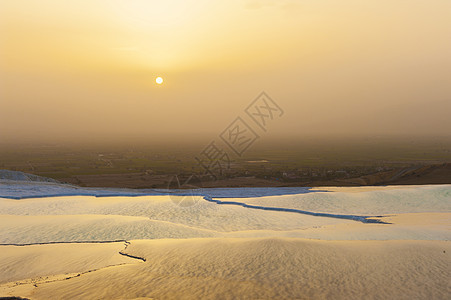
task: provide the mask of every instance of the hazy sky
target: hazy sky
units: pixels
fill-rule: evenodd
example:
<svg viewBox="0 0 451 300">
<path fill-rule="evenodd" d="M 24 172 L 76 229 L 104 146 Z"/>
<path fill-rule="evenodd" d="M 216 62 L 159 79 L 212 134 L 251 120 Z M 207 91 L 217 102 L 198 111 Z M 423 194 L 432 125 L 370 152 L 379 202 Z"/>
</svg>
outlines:
<svg viewBox="0 0 451 300">
<path fill-rule="evenodd" d="M 314 134 L 349 135 L 399 134 L 450 135 L 451 129 L 451 0 L 336 0 L 262 1 L 230 0 L 226 1 L 182 0 L 80 0 L 76 1 L 54 0 L 0 0 L 0 140 L 40 140 L 126 138 L 156 139 L 164 137 L 175 139 L 182 134 L 187 138 L 200 135 L 217 136 L 262 91 L 266 91 L 284 110 L 284 116 L 269 125 L 267 136 L 301 136 Z M 165 81 L 161 86 L 154 83 L 157 76 L 162 76 Z"/>
</svg>

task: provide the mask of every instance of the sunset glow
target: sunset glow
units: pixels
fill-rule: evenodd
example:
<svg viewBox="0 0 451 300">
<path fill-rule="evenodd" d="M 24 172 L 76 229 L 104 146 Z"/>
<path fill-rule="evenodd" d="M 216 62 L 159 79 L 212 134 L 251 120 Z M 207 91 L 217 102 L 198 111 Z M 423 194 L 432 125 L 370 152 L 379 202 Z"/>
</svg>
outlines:
<svg viewBox="0 0 451 300">
<path fill-rule="evenodd" d="M 396 134 L 448 134 L 451 122 L 447 112 L 451 110 L 451 85 L 445 84 L 451 75 L 451 16 L 451 2 L 438 0 L 433 3 L 418 0 L 408 1 L 321 1 L 209 1 L 179 0 L 157 1 L 132 0 L 56 1 L 49 0 L 31 1 L 1 1 L 0 8 L 0 78 L 4 79 L 0 92 L 0 127 L 14 127 L 16 132 L 0 131 L 0 140 L 21 136 L 25 138 L 72 139 L 127 136 L 146 138 L 150 136 L 175 137 L 181 135 L 181 127 L 191 132 L 203 132 L 206 137 L 221 131 L 225 123 L 248 101 L 264 90 L 275 96 L 287 112 L 284 124 L 271 132 L 276 136 L 315 134 L 327 135 Z M 159 84 L 149 74 L 170 74 L 171 87 L 164 82 L 164 93 L 151 88 Z M 185 123 L 187 114 L 203 115 Z M 40 130 L 30 133 L 34 123 L 40 123 Z M 157 110 L 158 114 L 149 119 L 148 112 Z M 309 111 L 300 118 L 295 112 Z M 79 123 L 79 115 L 84 115 L 84 123 Z M 163 127 L 157 124 L 173 119 Z M 132 98 L 136 105 L 127 105 Z M 235 91 L 230 96 L 225 91 Z"/>
</svg>

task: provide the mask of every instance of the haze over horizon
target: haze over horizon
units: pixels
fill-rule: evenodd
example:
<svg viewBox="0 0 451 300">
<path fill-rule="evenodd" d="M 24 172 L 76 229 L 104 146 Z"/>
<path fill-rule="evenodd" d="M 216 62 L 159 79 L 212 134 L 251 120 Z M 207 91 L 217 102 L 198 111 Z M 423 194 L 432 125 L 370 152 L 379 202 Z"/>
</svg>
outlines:
<svg viewBox="0 0 451 300">
<path fill-rule="evenodd" d="M 217 137 L 264 90 L 284 109 L 284 115 L 268 126 L 267 139 L 280 137 L 393 135 L 450 136 L 451 120 L 451 11 L 451 2 L 443 0 L 425 1 L 359 1 L 355 0 L 255 1 L 236 0 L 219 2 L 186 0 L 154 1 L 135 0 L 49 1 L 0 1 L 0 141 L 46 141 L 155 139 L 168 140 Z M 154 84 L 157 76 L 164 78 L 163 85 Z"/>
</svg>

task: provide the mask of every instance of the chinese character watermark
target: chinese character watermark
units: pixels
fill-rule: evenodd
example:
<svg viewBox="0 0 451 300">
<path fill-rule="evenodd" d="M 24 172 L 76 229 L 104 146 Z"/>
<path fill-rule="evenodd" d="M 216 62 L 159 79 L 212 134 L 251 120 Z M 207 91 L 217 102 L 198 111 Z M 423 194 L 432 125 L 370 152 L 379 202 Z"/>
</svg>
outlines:
<svg viewBox="0 0 451 300">
<path fill-rule="evenodd" d="M 259 137 L 255 131 L 240 117 L 238 117 L 220 134 L 220 138 L 239 156 L 241 156 Z"/>
<path fill-rule="evenodd" d="M 268 122 L 273 120 L 277 117 L 281 117 L 284 113 L 282 109 L 278 106 L 276 102 L 269 97 L 264 91 L 244 110 L 247 114 L 262 130 L 266 132 L 267 130 L 266 125 L 267 127 Z"/>
<path fill-rule="evenodd" d="M 230 159 L 228 154 L 222 149 L 217 146 L 213 140 L 200 154 L 202 158 L 196 157 L 195 158 L 204 171 L 202 175 L 209 175 L 216 179 L 218 174 L 223 176 L 223 170 L 230 168 Z"/>
<path fill-rule="evenodd" d="M 244 111 L 250 121 L 251 122 L 247 122 L 242 115 L 237 116 L 218 136 L 236 156 L 241 157 L 260 137 L 256 130 L 267 131 L 267 127 L 271 121 L 282 116 L 284 113 L 280 106 L 263 91 Z M 207 178 L 214 181 L 222 179 L 225 174 L 230 170 L 232 161 L 229 154 L 224 149 L 217 145 L 213 139 L 195 158 L 201 170 L 199 175 L 193 174 L 180 182 L 179 176 L 175 175 L 168 183 L 168 190 L 172 190 L 169 194 L 173 202 L 182 207 L 194 206 L 201 199 L 202 179 Z M 257 128 L 254 128 L 256 123 Z"/>
</svg>

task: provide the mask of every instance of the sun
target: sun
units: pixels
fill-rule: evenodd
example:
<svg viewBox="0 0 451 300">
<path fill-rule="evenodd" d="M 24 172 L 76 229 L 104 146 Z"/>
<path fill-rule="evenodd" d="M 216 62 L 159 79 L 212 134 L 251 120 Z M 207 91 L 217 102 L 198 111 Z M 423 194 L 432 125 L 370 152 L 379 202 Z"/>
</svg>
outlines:
<svg viewBox="0 0 451 300">
<path fill-rule="evenodd" d="M 157 77 L 155 80 L 158 85 L 159 83 L 159 85 L 163 83 L 163 78 L 161 77 Z"/>
</svg>

